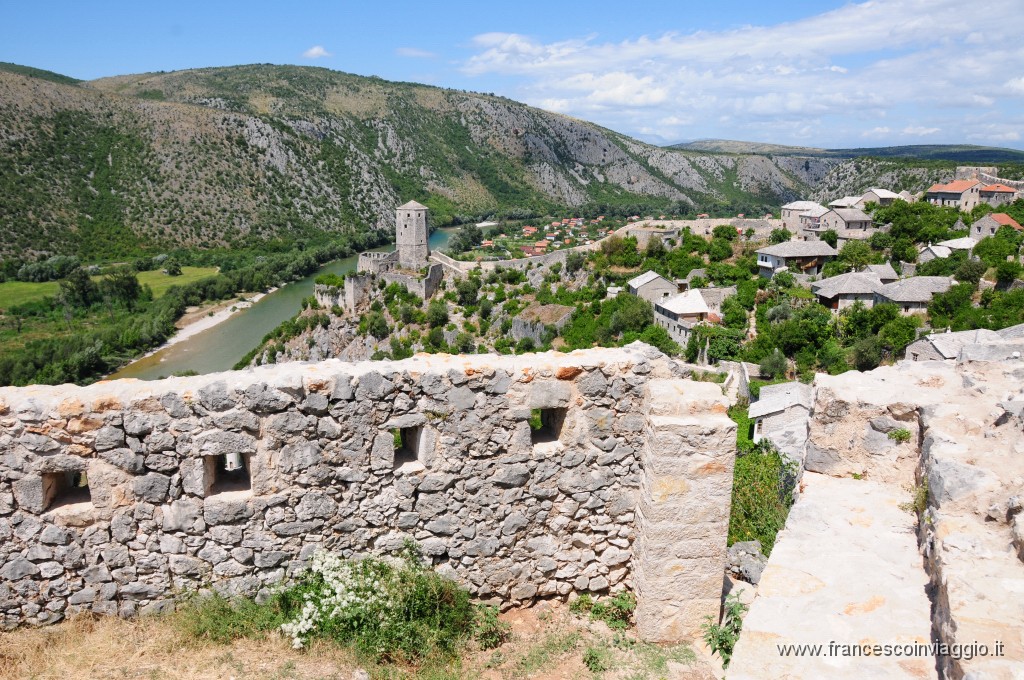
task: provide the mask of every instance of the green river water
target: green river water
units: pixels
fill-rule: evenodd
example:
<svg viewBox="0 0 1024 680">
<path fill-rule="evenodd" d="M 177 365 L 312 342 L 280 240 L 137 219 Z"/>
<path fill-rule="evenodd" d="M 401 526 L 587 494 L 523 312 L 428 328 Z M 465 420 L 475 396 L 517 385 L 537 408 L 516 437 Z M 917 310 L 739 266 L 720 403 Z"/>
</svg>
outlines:
<svg viewBox="0 0 1024 680">
<path fill-rule="evenodd" d="M 328 263 L 314 274 L 285 286 L 265 296 L 250 307 L 240 311 L 213 327 L 132 363 L 113 374 L 109 378 L 134 378 L 152 380 L 189 370 L 202 374 L 229 370 L 269 332 L 298 312 L 302 299 L 312 295 L 315 278 L 324 273 L 343 274 L 354 270 L 357 263 L 357 255 Z M 430 249 L 437 250 L 446 247 L 452 229 L 437 229 L 429 236 Z M 386 251 L 394 250 L 392 245 L 377 250 Z"/>
</svg>

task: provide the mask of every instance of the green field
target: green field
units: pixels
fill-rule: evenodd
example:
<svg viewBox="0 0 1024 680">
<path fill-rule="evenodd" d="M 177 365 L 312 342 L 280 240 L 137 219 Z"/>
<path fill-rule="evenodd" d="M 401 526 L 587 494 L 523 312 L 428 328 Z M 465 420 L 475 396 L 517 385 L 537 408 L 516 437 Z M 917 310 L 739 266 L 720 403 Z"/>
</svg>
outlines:
<svg viewBox="0 0 1024 680">
<path fill-rule="evenodd" d="M 37 283 L 13 281 L 0 284 L 0 311 L 13 306 L 55 295 L 59 290 L 59 282 L 49 282 Z M 155 298 L 160 298 L 172 285 L 182 285 L 217 274 L 217 269 L 212 267 L 199 267 L 183 266 L 181 276 L 169 276 L 159 271 L 142 272 L 137 275 L 140 285 L 150 285 Z M 94 280 L 99 281 L 102 277 L 97 275 Z"/>
</svg>

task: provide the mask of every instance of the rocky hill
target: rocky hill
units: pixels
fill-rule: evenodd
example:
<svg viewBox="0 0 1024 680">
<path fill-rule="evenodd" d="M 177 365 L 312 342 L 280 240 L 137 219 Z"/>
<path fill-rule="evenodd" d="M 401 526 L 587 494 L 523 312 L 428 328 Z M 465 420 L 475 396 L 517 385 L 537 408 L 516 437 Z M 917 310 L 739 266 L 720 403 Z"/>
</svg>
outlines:
<svg viewBox="0 0 1024 680">
<path fill-rule="evenodd" d="M 376 227 L 388 229 L 396 203 L 413 197 L 429 205 L 438 224 L 503 211 L 541 214 L 561 208 L 627 208 L 686 211 L 755 212 L 806 194 L 824 178 L 836 160 L 713 154 L 656 148 L 586 122 L 539 110 L 504 98 L 356 76 L 318 68 L 260 65 L 112 77 L 82 84 L 24 67 L 0 71 L 0 256 L 38 252 L 118 255 L 149 246 L 227 244 L 243 238 Z"/>
</svg>

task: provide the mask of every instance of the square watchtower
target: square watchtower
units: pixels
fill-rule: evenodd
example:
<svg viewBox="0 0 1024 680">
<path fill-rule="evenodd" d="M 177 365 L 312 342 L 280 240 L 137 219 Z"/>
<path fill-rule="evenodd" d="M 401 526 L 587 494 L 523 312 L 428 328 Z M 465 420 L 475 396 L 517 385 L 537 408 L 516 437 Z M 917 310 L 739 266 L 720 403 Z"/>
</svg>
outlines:
<svg viewBox="0 0 1024 680">
<path fill-rule="evenodd" d="M 396 244 L 400 266 L 414 269 L 418 269 L 427 264 L 430 253 L 428 242 L 428 236 L 427 207 L 415 201 L 410 201 L 396 209 Z"/>
</svg>

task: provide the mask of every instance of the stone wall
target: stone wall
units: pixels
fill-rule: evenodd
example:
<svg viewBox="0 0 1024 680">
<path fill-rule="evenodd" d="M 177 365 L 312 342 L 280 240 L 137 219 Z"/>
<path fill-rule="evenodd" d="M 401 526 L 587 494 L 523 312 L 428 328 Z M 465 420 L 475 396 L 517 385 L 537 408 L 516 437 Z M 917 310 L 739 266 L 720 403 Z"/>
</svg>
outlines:
<svg viewBox="0 0 1024 680">
<path fill-rule="evenodd" d="M 444 269 L 442 265 L 435 263 L 429 265 L 427 274 L 423 277 L 406 274 L 396 271 L 382 273 L 381 277 L 388 283 L 397 283 L 403 286 L 410 292 L 425 300 L 429 300 L 437 290 L 443 277 Z"/>
<path fill-rule="evenodd" d="M 604 592 L 636 587 L 643 632 L 653 640 L 696 634 L 705 614 L 718 614 L 734 448 L 719 386 L 673 378 L 680 370 L 649 347 L 637 344 L 627 348 L 523 356 L 423 356 L 400 362 L 282 364 L 235 372 L 148 382 L 122 380 L 92 386 L 0 388 L 0 615 L 4 626 L 47 623 L 79 610 L 128 615 L 167 608 L 173 594 L 210 586 L 227 594 L 259 595 L 299 569 L 320 547 L 351 555 L 396 552 L 406 540 L 415 541 L 437 569 L 466 585 L 475 595 L 512 603 L 585 591 Z M 223 461 L 235 454 L 248 473 L 226 473 Z M 542 409 L 543 431 L 530 428 L 531 409 Z"/>
</svg>

